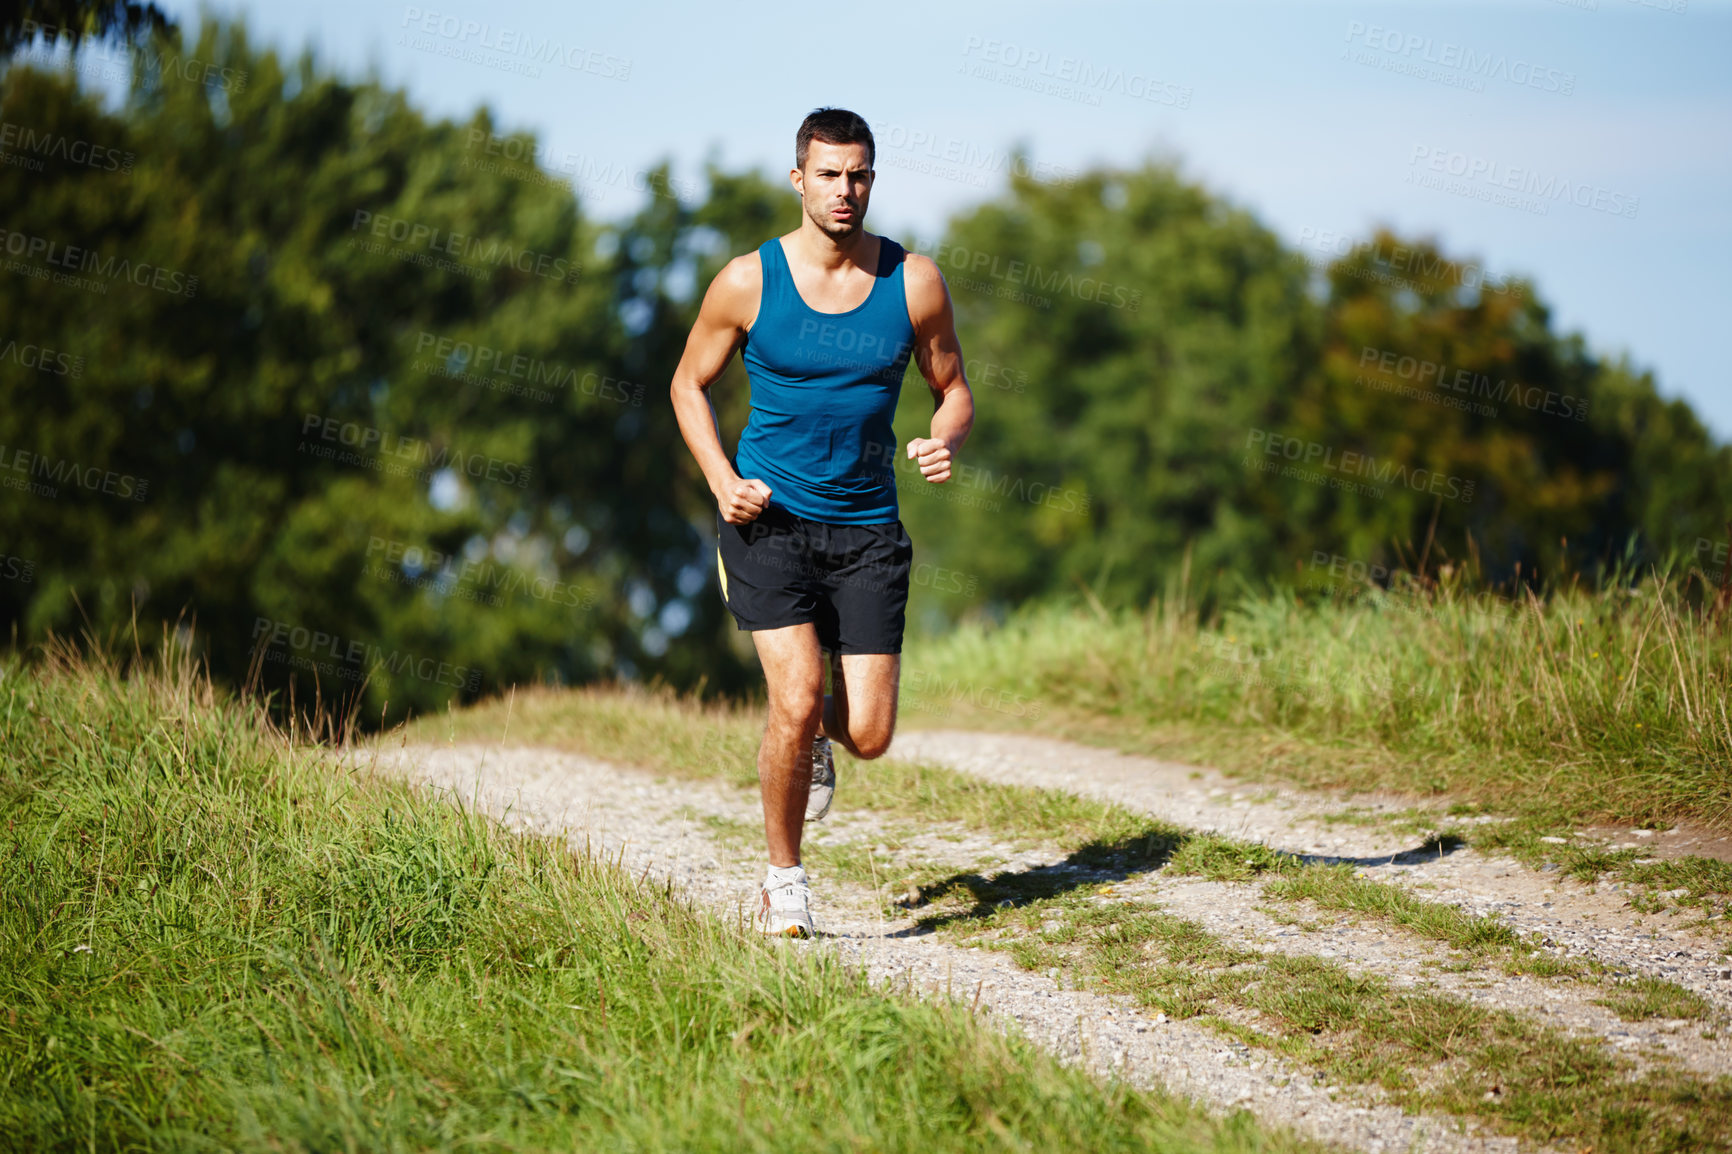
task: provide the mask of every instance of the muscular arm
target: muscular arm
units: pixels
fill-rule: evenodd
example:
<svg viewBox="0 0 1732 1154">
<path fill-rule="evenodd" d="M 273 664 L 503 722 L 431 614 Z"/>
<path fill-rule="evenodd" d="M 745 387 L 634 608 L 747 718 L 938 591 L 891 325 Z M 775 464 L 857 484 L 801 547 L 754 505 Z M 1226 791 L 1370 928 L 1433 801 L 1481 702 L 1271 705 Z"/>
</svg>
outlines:
<svg viewBox="0 0 1732 1154">
<path fill-rule="evenodd" d="M 766 507 L 771 491 L 760 479 L 742 480 L 732 467 L 723 448 L 708 389 L 723 373 L 756 314 L 762 277 L 759 259 L 755 253 L 733 259 L 711 282 L 671 383 L 670 396 L 683 438 L 702 471 L 726 523 L 739 524 L 754 520 Z"/>
<path fill-rule="evenodd" d="M 908 455 L 918 461 L 922 473 L 929 482 L 941 483 L 951 477 L 951 458 L 967 438 L 973 422 L 973 397 L 966 380 L 963 359 L 955 329 L 953 306 L 939 268 L 929 257 L 910 253 L 904 270 L 910 316 L 915 332 L 914 358 L 934 397 L 935 409 L 928 438 L 918 438 L 908 444 Z"/>
</svg>

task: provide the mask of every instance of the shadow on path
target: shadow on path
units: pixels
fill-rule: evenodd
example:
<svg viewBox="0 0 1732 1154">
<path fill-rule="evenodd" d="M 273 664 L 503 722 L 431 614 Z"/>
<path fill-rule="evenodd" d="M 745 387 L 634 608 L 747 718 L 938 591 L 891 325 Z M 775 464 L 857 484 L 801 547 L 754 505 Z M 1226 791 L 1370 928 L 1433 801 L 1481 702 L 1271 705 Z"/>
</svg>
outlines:
<svg viewBox="0 0 1732 1154">
<path fill-rule="evenodd" d="M 1049 899 L 1086 885 L 1117 882 L 1161 869 L 1177 859 L 1184 872 L 1222 880 L 1247 881 L 1265 874 L 1278 874 L 1309 866 L 1344 866 L 1362 868 L 1413 865 L 1437 860 L 1464 847 L 1465 841 L 1450 835 L 1430 838 L 1413 850 L 1362 858 L 1290 853 L 1259 845 L 1247 846 L 1210 833 L 1189 834 L 1158 828 L 1112 842 L 1095 841 L 1081 846 L 1060 862 L 988 875 L 977 872 L 960 872 L 919 887 L 912 898 L 895 904 L 913 913 L 955 895 L 973 899 L 969 908 L 917 915 L 917 925 L 886 935 L 895 938 L 920 936 L 954 923 L 985 919 L 998 911 Z"/>
</svg>

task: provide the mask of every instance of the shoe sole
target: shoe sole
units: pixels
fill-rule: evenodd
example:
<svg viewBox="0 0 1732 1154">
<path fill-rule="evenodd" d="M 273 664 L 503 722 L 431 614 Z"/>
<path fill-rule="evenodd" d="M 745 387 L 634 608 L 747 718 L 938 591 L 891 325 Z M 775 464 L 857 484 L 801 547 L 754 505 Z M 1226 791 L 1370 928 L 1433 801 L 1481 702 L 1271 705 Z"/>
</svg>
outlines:
<svg viewBox="0 0 1732 1154">
<path fill-rule="evenodd" d="M 815 927 L 810 930 L 797 924 L 790 924 L 778 930 L 769 929 L 760 923 L 759 930 L 765 936 L 770 937 L 804 939 L 816 938 L 816 933 Z"/>
</svg>

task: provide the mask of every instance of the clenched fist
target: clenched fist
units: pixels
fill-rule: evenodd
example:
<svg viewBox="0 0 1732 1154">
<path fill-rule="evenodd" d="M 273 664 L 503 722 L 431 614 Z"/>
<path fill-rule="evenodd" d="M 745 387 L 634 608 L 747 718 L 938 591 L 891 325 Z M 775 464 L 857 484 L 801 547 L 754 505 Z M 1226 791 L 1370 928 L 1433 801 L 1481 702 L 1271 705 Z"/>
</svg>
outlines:
<svg viewBox="0 0 1732 1154">
<path fill-rule="evenodd" d="M 946 441 L 934 438 L 915 438 L 908 443 L 906 450 L 908 458 L 917 460 L 920 469 L 927 482 L 942 483 L 951 478 L 951 451 Z"/>
<path fill-rule="evenodd" d="M 772 490 L 759 479 L 738 479 L 723 485 L 716 495 L 719 511 L 727 524 L 744 524 L 755 520 L 767 507 Z"/>
</svg>

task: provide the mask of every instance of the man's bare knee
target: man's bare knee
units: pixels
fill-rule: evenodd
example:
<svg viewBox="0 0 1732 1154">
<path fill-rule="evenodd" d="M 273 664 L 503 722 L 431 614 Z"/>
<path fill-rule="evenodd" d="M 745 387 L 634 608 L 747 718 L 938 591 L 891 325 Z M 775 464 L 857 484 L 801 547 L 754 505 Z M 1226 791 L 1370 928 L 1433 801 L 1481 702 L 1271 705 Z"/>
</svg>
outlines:
<svg viewBox="0 0 1732 1154">
<path fill-rule="evenodd" d="M 768 713 L 768 722 L 771 727 L 816 731 L 822 719 L 823 697 L 821 691 L 815 690 L 809 693 L 788 693 L 770 697 Z"/>
<path fill-rule="evenodd" d="M 891 743 L 892 732 L 886 728 L 857 734 L 851 734 L 852 751 L 856 757 L 865 760 L 871 760 L 884 756 Z"/>
</svg>

